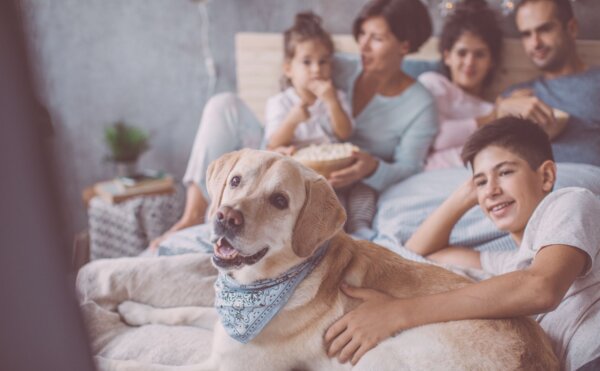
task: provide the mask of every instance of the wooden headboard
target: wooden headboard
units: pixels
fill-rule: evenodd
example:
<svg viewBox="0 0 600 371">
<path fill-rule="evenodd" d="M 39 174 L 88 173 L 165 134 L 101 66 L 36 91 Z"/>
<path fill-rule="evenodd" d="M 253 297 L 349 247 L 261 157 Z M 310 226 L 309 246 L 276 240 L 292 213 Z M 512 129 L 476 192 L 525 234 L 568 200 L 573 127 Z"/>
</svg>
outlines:
<svg viewBox="0 0 600 371">
<path fill-rule="evenodd" d="M 259 119 L 263 120 L 265 104 L 267 99 L 279 91 L 279 80 L 282 73 L 282 35 L 278 33 L 238 33 L 235 40 L 236 48 L 236 68 L 238 92 L 241 97 L 256 114 Z M 502 63 L 497 75 L 490 89 L 490 96 L 496 96 L 510 85 L 520 82 L 529 80 L 537 76 L 538 72 L 524 53 L 520 40 L 516 39 L 504 39 L 504 55 Z M 578 40 L 577 44 L 579 53 L 586 63 L 590 65 L 600 65 L 600 40 Z M 432 38 L 416 53 L 407 57 L 411 59 L 432 60 L 440 59 L 437 50 L 437 38 Z M 336 51 L 358 53 L 357 45 L 351 35 L 333 35 Z"/>
</svg>

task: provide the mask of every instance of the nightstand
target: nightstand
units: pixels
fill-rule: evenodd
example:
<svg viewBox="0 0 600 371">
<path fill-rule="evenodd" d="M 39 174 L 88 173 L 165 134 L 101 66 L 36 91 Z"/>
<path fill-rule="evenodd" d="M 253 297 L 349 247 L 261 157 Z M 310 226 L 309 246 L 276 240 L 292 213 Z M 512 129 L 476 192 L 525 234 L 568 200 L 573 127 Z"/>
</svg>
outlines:
<svg viewBox="0 0 600 371">
<path fill-rule="evenodd" d="M 112 204 L 97 196 L 89 194 L 90 198 L 87 207 L 89 228 L 90 256 L 91 260 L 102 258 L 112 258 L 138 255 L 147 248 L 150 242 L 170 228 L 179 219 L 183 212 L 185 199 L 185 188 L 178 184 L 174 193 L 166 194 L 136 196 L 116 204 Z"/>
</svg>

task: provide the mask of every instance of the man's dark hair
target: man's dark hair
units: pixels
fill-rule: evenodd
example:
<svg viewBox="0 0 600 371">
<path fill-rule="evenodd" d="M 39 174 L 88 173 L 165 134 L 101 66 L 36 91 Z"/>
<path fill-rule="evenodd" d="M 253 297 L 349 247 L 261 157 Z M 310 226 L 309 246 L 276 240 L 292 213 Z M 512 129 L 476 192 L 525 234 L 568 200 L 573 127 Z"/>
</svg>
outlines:
<svg viewBox="0 0 600 371">
<path fill-rule="evenodd" d="M 522 0 L 518 2 L 515 8 L 515 15 L 522 6 L 528 3 L 532 3 L 541 1 L 545 1 L 553 3 L 555 7 L 556 16 L 561 22 L 564 25 L 572 19 L 574 18 L 574 13 L 571 4 L 571 0 Z"/>
<path fill-rule="evenodd" d="M 353 34 L 356 40 L 360 33 L 363 22 L 372 17 L 383 17 L 386 21 L 391 31 L 399 41 L 408 41 L 410 54 L 417 51 L 428 40 L 432 33 L 432 24 L 428 10 L 420 0 L 371 0 L 363 7 L 353 23 Z"/>
<path fill-rule="evenodd" d="M 500 118 L 489 124 L 484 126 L 469 137 L 462 150 L 461 157 L 465 165 L 469 163 L 472 167 L 474 159 L 479 152 L 490 146 L 498 146 L 515 154 L 527 162 L 532 170 L 537 170 L 542 163 L 548 160 L 554 161 L 551 145 L 548 135 L 542 130 L 540 126 L 527 119 L 509 116 L 508 117 Z"/>
<path fill-rule="evenodd" d="M 495 71 L 500 63 L 502 50 L 503 35 L 499 23 L 497 13 L 488 6 L 485 0 L 465 0 L 457 5 L 454 13 L 447 17 L 442 29 L 439 40 L 438 49 L 441 55 L 445 52 L 449 52 L 458 40 L 465 32 L 469 32 L 478 37 L 484 42 L 489 49 L 492 61 L 493 61 L 492 67 L 485 77 L 482 85 L 486 87 L 491 83 Z M 442 63 L 446 76 L 450 78 L 450 72 L 448 67 Z"/>
</svg>

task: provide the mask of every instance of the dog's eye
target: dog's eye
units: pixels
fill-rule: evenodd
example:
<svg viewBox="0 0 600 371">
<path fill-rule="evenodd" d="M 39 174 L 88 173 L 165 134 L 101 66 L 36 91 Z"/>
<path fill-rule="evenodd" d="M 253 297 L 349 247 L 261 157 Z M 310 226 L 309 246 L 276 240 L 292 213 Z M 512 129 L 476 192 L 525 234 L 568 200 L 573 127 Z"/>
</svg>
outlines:
<svg viewBox="0 0 600 371">
<path fill-rule="evenodd" d="M 231 178 L 230 182 L 230 186 L 233 188 L 237 187 L 240 183 L 241 181 L 241 177 L 239 176 L 235 176 Z"/>
<path fill-rule="evenodd" d="M 282 194 L 280 193 L 276 193 L 271 196 L 270 199 L 271 204 L 275 206 L 277 208 L 282 210 L 287 208 L 288 206 L 288 201 L 286 197 Z"/>
</svg>

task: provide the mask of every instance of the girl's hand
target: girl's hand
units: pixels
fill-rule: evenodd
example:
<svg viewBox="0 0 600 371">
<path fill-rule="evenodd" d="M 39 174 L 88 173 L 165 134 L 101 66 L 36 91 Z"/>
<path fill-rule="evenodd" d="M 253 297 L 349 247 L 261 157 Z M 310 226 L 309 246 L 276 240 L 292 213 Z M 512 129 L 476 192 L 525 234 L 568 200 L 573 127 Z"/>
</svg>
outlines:
<svg viewBox="0 0 600 371">
<path fill-rule="evenodd" d="M 329 327 L 325 335 L 325 341 L 328 346 L 327 353 L 330 358 L 336 356 L 341 363 L 349 361 L 354 365 L 358 362 L 363 355 L 382 341 L 393 336 L 397 331 L 393 325 L 397 320 L 398 315 L 392 305 L 397 299 L 391 296 L 376 290 L 348 286 L 344 284 L 340 287 L 346 295 L 363 301 L 359 306 L 345 315 Z"/>
<path fill-rule="evenodd" d="M 315 96 L 323 101 L 328 104 L 336 101 L 337 97 L 336 90 L 331 80 L 313 80 L 308 84 L 308 88 Z"/>
<path fill-rule="evenodd" d="M 371 175 L 377 168 L 379 163 L 377 158 L 364 151 L 355 151 L 351 156 L 357 160 L 353 164 L 343 169 L 331 173 L 328 180 L 330 184 L 333 188 L 342 188 Z"/>
<path fill-rule="evenodd" d="M 290 111 L 288 115 L 287 119 L 292 122 L 298 124 L 302 122 L 306 121 L 310 118 L 310 114 L 308 110 L 308 106 L 305 102 L 300 102 L 300 103 L 294 106 Z"/>
</svg>

